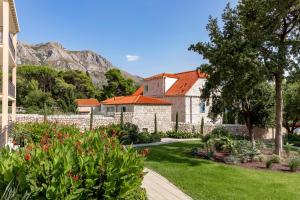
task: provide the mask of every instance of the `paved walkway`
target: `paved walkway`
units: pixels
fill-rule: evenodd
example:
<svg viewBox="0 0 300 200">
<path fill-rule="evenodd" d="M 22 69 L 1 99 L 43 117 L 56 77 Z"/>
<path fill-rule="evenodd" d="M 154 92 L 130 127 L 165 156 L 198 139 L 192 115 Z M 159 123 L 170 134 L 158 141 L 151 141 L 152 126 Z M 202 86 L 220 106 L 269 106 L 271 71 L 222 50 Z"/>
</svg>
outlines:
<svg viewBox="0 0 300 200">
<path fill-rule="evenodd" d="M 150 200 L 192 200 L 192 198 L 187 195 L 180 190 L 174 185 L 165 178 L 160 175 L 157 173 L 147 168 L 143 171 L 147 172 L 147 173 L 144 178 L 142 186 L 146 189 L 147 195 L 149 199 Z"/>
<path fill-rule="evenodd" d="M 149 143 L 143 144 L 135 144 L 131 146 L 136 147 L 154 146 L 166 144 L 174 143 L 179 142 L 190 141 L 201 140 L 198 138 L 187 139 L 183 139 L 167 138 L 162 138 L 160 142 Z"/>
</svg>

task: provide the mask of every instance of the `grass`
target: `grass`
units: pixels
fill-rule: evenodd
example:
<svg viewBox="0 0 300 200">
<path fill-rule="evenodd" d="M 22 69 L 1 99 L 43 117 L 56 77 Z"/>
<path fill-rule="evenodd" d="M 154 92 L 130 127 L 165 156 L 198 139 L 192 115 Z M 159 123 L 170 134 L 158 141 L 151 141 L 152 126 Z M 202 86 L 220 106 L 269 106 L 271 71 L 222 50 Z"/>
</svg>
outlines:
<svg viewBox="0 0 300 200">
<path fill-rule="evenodd" d="M 276 199 L 287 200 L 300 199 L 300 173 L 275 172 L 264 170 L 257 170 L 249 169 L 217 163 L 211 161 L 194 158 L 190 153 L 192 149 L 200 146 L 200 141 L 193 141 L 157 146 L 149 147 L 150 153 L 146 161 L 146 167 L 154 170 L 169 180 L 194 199 L 199 199 L 216 200 L 220 199 L 225 200 L 236 200 L 250 199 L 257 200 L 269 200 Z"/>
</svg>

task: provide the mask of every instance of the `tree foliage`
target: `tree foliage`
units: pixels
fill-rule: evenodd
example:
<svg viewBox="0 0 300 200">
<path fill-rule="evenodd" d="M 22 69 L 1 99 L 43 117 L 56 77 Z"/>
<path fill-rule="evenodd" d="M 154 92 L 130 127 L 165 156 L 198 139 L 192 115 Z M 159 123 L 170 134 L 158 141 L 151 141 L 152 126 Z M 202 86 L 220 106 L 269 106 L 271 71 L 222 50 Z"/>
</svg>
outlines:
<svg viewBox="0 0 300 200">
<path fill-rule="evenodd" d="M 237 113 L 243 117 L 248 129 L 250 138 L 254 142 L 253 126 L 265 127 L 270 126 L 273 106 L 272 97 L 273 97 L 270 85 L 265 82 L 261 72 L 261 63 L 258 58 L 258 54 L 256 50 L 251 47 L 251 43 L 243 36 L 244 29 L 240 24 L 240 20 L 237 9 L 232 9 L 228 5 L 224 11 L 222 18 L 224 24 L 221 30 L 216 19 L 210 18 L 207 27 L 210 38 L 210 42 L 200 42 L 195 45 L 191 45 L 190 49 L 200 54 L 210 62 L 208 64 L 202 65 L 201 70 L 208 74 L 209 78 L 205 85 L 202 95 L 208 102 L 212 97 L 212 108 L 210 112 L 211 117 L 215 119 L 228 108 Z"/>
<path fill-rule="evenodd" d="M 102 100 L 116 96 L 122 96 L 131 95 L 137 88 L 134 84 L 134 83 L 132 79 L 126 79 L 122 74 L 120 70 L 116 69 L 112 69 L 105 73 L 105 75 L 107 79 L 107 84 L 103 86 L 103 89 L 101 94 L 101 98 Z"/>
<path fill-rule="evenodd" d="M 98 88 L 94 86 L 89 76 L 83 72 L 75 70 L 59 71 L 47 66 L 23 66 L 18 68 L 17 91 L 17 98 L 18 106 L 24 107 L 29 113 L 40 113 L 47 107 L 49 113 L 53 112 L 55 107 L 59 110 L 65 112 L 75 112 L 76 110 L 75 99 L 80 98 L 95 98 L 99 97 L 100 92 Z"/>
<path fill-rule="evenodd" d="M 256 49 L 259 53 L 259 58 L 263 64 L 262 67 L 263 74 L 275 81 L 276 117 L 275 149 L 277 154 L 280 155 L 282 151 L 282 135 L 283 99 L 282 92 L 284 76 L 285 72 L 299 68 L 300 54 L 300 33 L 299 29 L 300 25 L 300 0 L 241 0 L 238 6 L 239 14 L 241 21 L 240 25 L 244 28 L 245 37 L 251 42 L 252 47 Z"/>
</svg>

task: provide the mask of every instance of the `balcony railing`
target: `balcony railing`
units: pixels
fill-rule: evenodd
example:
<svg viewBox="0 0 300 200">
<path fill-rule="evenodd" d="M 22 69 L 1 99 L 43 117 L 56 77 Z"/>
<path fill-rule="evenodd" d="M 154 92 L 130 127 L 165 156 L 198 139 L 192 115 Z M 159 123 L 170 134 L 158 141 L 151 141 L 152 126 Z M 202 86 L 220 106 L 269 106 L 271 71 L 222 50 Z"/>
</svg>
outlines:
<svg viewBox="0 0 300 200">
<path fill-rule="evenodd" d="M 13 56 L 14 57 L 16 50 L 15 52 L 15 47 L 13 43 L 13 39 L 11 34 L 9 34 L 9 48 L 11 52 L 11 53 Z M 3 43 L 3 33 L 1 30 L 0 35 L 0 43 Z"/>
<path fill-rule="evenodd" d="M 14 58 L 15 56 L 15 48 L 13 42 L 13 40 L 11 34 L 9 34 L 9 47 L 11 52 L 13 56 Z"/>
</svg>

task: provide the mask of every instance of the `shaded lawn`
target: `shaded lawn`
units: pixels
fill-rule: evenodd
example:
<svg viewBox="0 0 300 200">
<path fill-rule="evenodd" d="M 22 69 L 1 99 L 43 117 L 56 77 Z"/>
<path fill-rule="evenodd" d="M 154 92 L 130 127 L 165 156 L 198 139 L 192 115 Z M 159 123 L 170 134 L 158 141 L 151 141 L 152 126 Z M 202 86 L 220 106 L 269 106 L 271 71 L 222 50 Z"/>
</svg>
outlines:
<svg viewBox="0 0 300 200">
<path fill-rule="evenodd" d="M 233 166 L 200 159 L 192 157 L 190 153 L 192 149 L 200 146 L 200 141 L 193 141 L 157 146 L 149 147 L 150 153 L 146 161 L 146 167 L 154 170 L 164 176 L 173 183 L 194 199 L 200 199 L 219 200 L 223 199 L 234 200 L 250 199 L 261 200 L 267 200 L 274 199 L 287 200 L 300 199 L 300 173 L 278 172 L 274 172 L 266 170 L 258 170 L 242 168 L 237 166 Z"/>
</svg>

